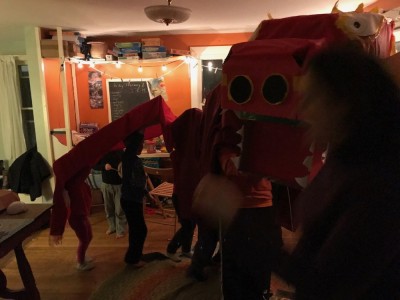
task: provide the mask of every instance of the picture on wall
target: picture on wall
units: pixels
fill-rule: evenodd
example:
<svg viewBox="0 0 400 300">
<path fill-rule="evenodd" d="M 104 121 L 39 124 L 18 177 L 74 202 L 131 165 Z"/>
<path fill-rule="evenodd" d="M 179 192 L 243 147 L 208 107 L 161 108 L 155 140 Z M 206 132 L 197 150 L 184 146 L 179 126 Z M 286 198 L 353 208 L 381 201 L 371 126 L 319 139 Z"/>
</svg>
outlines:
<svg viewBox="0 0 400 300">
<path fill-rule="evenodd" d="M 92 71 L 88 72 L 89 94 L 90 107 L 93 109 L 104 108 L 103 97 L 102 80 L 102 76 L 100 72 L 96 71 Z"/>
<path fill-rule="evenodd" d="M 161 78 L 154 78 L 150 80 L 151 89 L 151 93 L 153 97 L 154 98 L 160 95 L 162 96 L 165 101 L 168 101 L 168 97 L 164 80 Z"/>
</svg>

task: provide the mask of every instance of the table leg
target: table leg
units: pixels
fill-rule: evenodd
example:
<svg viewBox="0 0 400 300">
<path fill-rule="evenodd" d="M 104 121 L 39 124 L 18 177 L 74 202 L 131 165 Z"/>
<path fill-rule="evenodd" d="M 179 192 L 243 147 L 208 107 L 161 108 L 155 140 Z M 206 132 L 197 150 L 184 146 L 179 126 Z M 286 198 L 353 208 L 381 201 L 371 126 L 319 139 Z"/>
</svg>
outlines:
<svg viewBox="0 0 400 300">
<path fill-rule="evenodd" d="M 29 296 L 27 294 L 25 289 L 19 290 L 11 290 L 7 288 L 7 280 L 5 275 L 0 269 L 0 297 L 9 299 L 26 300 L 24 299 L 28 300 L 29 298 Z"/>
<path fill-rule="evenodd" d="M 14 250 L 16 257 L 19 271 L 23 284 L 24 285 L 26 294 L 29 295 L 29 299 L 36 300 L 40 300 L 40 294 L 36 286 L 35 280 L 29 263 L 26 257 L 21 243 Z"/>
</svg>

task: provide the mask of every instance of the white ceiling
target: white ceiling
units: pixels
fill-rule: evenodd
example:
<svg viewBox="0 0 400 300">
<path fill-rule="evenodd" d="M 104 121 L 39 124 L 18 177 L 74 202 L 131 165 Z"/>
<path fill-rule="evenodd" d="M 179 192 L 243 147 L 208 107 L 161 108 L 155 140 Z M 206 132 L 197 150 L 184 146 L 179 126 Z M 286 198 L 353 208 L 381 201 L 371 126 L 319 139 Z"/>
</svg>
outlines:
<svg viewBox="0 0 400 300">
<path fill-rule="evenodd" d="M 76 30 L 87 36 L 104 35 L 155 35 L 166 34 L 199 33 L 252 32 L 261 20 L 266 19 L 268 12 L 274 18 L 279 18 L 304 14 L 329 13 L 337 0 L 288 0 L 284 1 L 272 0 L 247 0 L 243 1 L 221 0 L 173 0 L 172 5 L 186 7 L 192 9 L 192 14 L 188 21 L 181 24 L 172 24 L 168 26 L 148 20 L 144 13 L 144 7 L 152 5 L 166 5 L 168 0 L 0 0 L 0 41 L 17 40 L 24 40 L 23 30 L 24 26 L 36 26 L 48 28 L 60 27 L 65 30 Z M 339 9 L 346 11 L 354 10 L 361 0 L 340 0 Z M 376 0 L 363 1 L 365 5 L 370 5 Z"/>
</svg>

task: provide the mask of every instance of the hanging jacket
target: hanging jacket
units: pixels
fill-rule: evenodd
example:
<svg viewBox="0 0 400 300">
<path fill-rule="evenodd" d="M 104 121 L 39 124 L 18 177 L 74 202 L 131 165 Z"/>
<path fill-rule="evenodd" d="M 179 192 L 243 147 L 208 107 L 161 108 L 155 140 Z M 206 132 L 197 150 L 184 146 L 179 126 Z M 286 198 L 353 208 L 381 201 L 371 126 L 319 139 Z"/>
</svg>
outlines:
<svg viewBox="0 0 400 300">
<path fill-rule="evenodd" d="M 13 162 L 8 171 L 9 186 L 11 190 L 17 193 L 22 193 L 31 195 L 30 196 L 32 202 L 38 197 L 42 196 L 42 190 L 41 186 L 43 181 L 51 175 L 51 170 L 47 162 L 37 150 L 37 147 L 35 146 L 21 155 Z"/>
</svg>

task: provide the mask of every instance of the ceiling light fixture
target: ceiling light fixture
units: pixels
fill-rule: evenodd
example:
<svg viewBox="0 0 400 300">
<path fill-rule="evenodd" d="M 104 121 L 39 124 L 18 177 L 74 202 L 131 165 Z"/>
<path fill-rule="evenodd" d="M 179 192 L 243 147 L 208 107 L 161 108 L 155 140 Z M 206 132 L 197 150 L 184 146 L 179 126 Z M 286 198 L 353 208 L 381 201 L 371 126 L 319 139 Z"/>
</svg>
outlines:
<svg viewBox="0 0 400 300">
<path fill-rule="evenodd" d="M 181 23 L 187 21 L 191 14 L 191 9 L 171 5 L 172 0 L 167 0 L 169 5 L 161 5 L 149 6 L 144 9 L 146 16 L 150 19 L 155 22 L 161 23 L 165 23 L 167 26 L 172 23 Z"/>
</svg>

